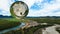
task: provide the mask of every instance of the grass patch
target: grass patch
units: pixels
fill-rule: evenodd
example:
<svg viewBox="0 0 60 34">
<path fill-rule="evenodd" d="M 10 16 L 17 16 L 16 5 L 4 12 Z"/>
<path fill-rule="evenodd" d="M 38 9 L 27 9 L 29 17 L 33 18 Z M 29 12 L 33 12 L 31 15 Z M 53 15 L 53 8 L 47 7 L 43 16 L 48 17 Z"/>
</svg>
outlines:
<svg viewBox="0 0 60 34">
<path fill-rule="evenodd" d="M 18 19 L 12 18 L 7 19 L 9 18 L 1 18 L 0 21 L 0 31 L 6 29 L 14 27 L 20 25 L 20 21 L 16 20 Z"/>
</svg>

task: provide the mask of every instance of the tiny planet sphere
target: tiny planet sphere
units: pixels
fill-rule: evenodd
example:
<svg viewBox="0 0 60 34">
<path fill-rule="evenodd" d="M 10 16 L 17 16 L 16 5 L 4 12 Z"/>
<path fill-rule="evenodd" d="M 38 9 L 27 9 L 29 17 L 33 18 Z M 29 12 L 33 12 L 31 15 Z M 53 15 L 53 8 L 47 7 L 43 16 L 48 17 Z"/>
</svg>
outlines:
<svg viewBox="0 0 60 34">
<path fill-rule="evenodd" d="M 29 11 L 27 4 L 21 1 L 17 1 L 13 3 L 10 8 L 11 15 L 16 18 L 19 19 L 23 18 L 27 16 Z"/>
</svg>

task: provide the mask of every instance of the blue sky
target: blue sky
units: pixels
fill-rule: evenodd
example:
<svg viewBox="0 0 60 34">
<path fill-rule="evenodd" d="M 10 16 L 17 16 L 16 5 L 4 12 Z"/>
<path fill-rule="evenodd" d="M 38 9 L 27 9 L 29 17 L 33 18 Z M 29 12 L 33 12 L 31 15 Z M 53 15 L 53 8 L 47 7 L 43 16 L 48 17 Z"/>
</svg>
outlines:
<svg viewBox="0 0 60 34">
<path fill-rule="evenodd" d="M 0 0 L 0 15 L 7 16 L 11 16 L 10 12 L 10 8 L 11 4 L 17 1 L 21 1 L 25 2 L 28 6 L 29 8 L 29 12 L 27 16 L 37 17 L 42 16 L 60 16 L 60 0 Z"/>
</svg>

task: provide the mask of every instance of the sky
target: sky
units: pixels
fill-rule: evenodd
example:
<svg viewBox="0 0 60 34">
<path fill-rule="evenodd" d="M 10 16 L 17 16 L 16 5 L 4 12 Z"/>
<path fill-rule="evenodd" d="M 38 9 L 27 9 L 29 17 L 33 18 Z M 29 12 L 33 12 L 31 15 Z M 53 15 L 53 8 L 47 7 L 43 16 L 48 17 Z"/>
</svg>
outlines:
<svg viewBox="0 0 60 34">
<path fill-rule="evenodd" d="M 27 16 L 37 17 L 42 16 L 60 16 L 60 0 L 0 0 L 0 15 L 7 16 L 11 16 L 10 10 L 10 6 L 15 2 L 17 1 L 21 1 L 25 2 L 28 6 L 29 8 L 29 12 Z"/>
</svg>

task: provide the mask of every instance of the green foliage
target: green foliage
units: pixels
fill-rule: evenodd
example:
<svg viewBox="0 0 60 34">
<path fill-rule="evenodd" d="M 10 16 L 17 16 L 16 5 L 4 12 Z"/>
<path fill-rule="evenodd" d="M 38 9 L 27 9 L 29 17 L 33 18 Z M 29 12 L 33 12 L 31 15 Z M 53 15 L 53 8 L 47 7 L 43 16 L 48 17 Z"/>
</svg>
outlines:
<svg viewBox="0 0 60 34">
<path fill-rule="evenodd" d="M 41 28 L 43 28 L 51 26 L 54 24 L 60 24 L 60 18 L 24 18 L 27 20 L 33 20 L 38 22 L 39 23 L 48 23 L 50 25 L 40 25 L 33 27 L 22 29 L 24 30 L 21 29 L 14 31 L 7 32 L 6 34 L 34 34 L 34 32 Z M 2 25 L 2 27 L 5 27 L 9 28 L 9 26 L 7 27 L 6 23 L 7 24 L 10 24 L 10 26 L 13 26 L 16 25 L 16 22 L 20 22 L 21 21 L 14 18 L 13 19 L 11 18 L 9 19 L 1 20 L 3 19 L 0 20 L 1 24 L 0 25 Z M 5 24 L 5 25 L 4 26 L 4 24 Z M 12 24 L 13 24 L 14 25 L 12 25 Z M 4 28 L 4 29 L 5 29 L 6 28 Z M 41 31 L 40 30 L 40 32 L 41 32 Z"/>
<path fill-rule="evenodd" d="M 15 21 L 11 19 L 11 20 L 7 20 L 7 19 L 0 19 L 0 32 L 1 30 L 8 29 L 8 28 L 11 28 L 20 25 L 20 22 L 18 20 L 17 21 L 16 20 Z M 12 21 L 11 20 L 12 20 Z"/>
<path fill-rule="evenodd" d="M 44 23 L 55 24 L 60 24 L 60 18 L 28 18 L 28 19 L 36 21 L 39 23 Z"/>
</svg>

